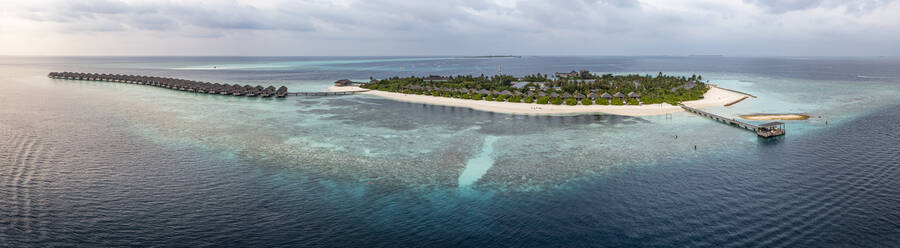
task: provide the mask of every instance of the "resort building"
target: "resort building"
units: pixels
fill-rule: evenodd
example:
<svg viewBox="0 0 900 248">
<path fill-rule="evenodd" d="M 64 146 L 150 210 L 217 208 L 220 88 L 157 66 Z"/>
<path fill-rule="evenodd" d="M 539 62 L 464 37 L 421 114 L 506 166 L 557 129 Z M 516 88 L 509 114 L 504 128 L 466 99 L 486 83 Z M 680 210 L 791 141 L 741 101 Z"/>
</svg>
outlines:
<svg viewBox="0 0 900 248">
<path fill-rule="evenodd" d="M 352 86 L 353 84 L 353 82 L 347 79 L 342 79 L 334 82 L 334 86 L 343 87 L 348 86 Z"/>
<path fill-rule="evenodd" d="M 759 125 L 756 131 L 757 131 L 758 136 L 766 138 L 783 135 L 785 134 L 785 124 L 781 122 L 770 122 L 772 123 L 767 123 Z"/>
<path fill-rule="evenodd" d="M 579 74 L 577 71 L 573 70 L 573 71 L 566 73 L 556 72 L 554 75 L 557 77 L 575 77 L 579 75 Z"/>
<path fill-rule="evenodd" d="M 446 82 L 450 79 L 448 77 L 444 77 L 437 75 L 430 75 L 427 77 L 423 78 L 424 81 L 429 82 Z"/>
</svg>

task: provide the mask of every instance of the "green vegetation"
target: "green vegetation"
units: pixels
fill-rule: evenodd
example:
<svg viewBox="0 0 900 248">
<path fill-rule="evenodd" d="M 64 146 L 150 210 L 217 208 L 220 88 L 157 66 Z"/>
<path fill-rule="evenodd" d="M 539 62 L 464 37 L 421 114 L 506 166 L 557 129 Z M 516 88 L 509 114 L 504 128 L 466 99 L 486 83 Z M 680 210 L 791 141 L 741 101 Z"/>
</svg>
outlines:
<svg viewBox="0 0 900 248">
<path fill-rule="evenodd" d="M 642 75 L 634 74 L 626 75 L 598 74 L 582 71 L 569 76 L 555 77 L 538 73 L 517 78 L 509 75 L 485 76 L 460 76 L 448 77 L 433 81 L 428 81 L 424 78 L 416 77 L 410 77 L 406 78 L 394 77 L 363 85 L 363 88 L 400 93 L 438 96 L 480 100 L 520 102 L 531 103 L 536 101 L 540 104 L 569 104 L 568 99 L 534 99 L 534 97 L 514 97 L 512 93 L 526 94 L 533 89 L 533 93 L 543 92 L 548 95 L 555 93 L 563 96 L 566 92 L 573 96 L 578 92 L 586 93 L 593 92 L 598 95 L 605 93 L 612 94 L 619 93 L 626 94 L 633 92 L 640 94 L 640 103 L 635 99 L 629 99 L 624 102 L 617 100 L 613 105 L 630 105 L 666 103 L 676 105 L 680 102 L 700 99 L 704 93 L 708 90 L 708 86 L 702 82 L 702 76 L 696 75 L 689 77 L 670 76 L 660 73 L 656 75 Z M 529 82 L 525 88 L 516 88 L 511 86 L 516 82 Z M 605 99 L 599 98 L 595 104 L 606 105 Z M 473 91 L 489 91 L 491 94 L 480 94 Z M 582 100 L 583 106 L 588 101 Z"/>
<path fill-rule="evenodd" d="M 544 97 L 539 97 L 537 100 L 537 104 L 548 104 L 549 100 L 550 99 L 546 96 L 542 96 Z"/>
<path fill-rule="evenodd" d="M 526 96 L 526 97 L 522 99 L 524 100 L 521 102 L 526 103 L 530 103 L 534 102 L 534 98 L 531 96 Z"/>
<path fill-rule="evenodd" d="M 596 99 L 595 103 L 598 105 L 609 105 L 609 101 L 607 99 L 601 98 L 597 98 L 599 99 Z"/>
<path fill-rule="evenodd" d="M 563 102 L 561 98 L 557 97 L 554 97 L 550 99 L 550 103 L 554 105 L 561 105 Z"/>
<path fill-rule="evenodd" d="M 611 105 L 624 105 L 624 103 L 620 100 L 622 99 L 616 98 L 615 98 L 611 101 Z"/>
<path fill-rule="evenodd" d="M 565 100 L 565 104 L 571 106 L 577 105 L 578 101 L 574 98 L 568 98 Z"/>
<path fill-rule="evenodd" d="M 582 105 L 592 105 L 593 103 L 593 101 L 588 98 L 585 98 L 581 100 Z"/>
</svg>

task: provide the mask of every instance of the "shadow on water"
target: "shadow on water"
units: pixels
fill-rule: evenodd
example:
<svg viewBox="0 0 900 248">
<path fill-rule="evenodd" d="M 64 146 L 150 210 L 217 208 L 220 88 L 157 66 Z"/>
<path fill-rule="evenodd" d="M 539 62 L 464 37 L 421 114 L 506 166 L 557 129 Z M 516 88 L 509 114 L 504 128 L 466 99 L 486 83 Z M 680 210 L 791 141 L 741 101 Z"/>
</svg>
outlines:
<svg viewBox="0 0 900 248">
<path fill-rule="evenodd" d="M 785 141 L 785 136 L 780 136 L 772 137 L 768 138 L 758 137 L 758 143 L 762 146 L 774 146 L 783 144 Z"/>
</svg>

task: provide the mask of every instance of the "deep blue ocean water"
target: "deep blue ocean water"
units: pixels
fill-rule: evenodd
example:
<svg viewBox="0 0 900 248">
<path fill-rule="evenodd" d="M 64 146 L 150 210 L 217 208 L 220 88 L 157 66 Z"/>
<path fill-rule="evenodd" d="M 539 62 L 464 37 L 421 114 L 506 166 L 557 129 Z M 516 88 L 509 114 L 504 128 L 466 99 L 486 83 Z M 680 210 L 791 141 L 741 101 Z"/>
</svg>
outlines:
<svg viewBox="0 0 900 248">
<path fill-rule="evenodd" d="M 128 58 L 124 57 L 2 57 L 0 65 L 0 247 L 112 247 L 123 246 L 208 247 L 236 246 L 267 247 L 762 247 L 899 247 L 900 241 L 900 60 L 889 58 L 578 57 L 530 57 L 501 59 L 304 57 L 273 58 L 187 57 Z M 731 107 L 710 109 L 723 114 L 758 112 L 804 112 L 814 116 L 808 121 L 788 121 L 788 136 L 764 141 L 748 132 L 682 113 L 667 117 L 629 117 L 602 115 L 558 116 L 520 116 L 392 101 L 369 96 L 290 98 L 281 101 L 198 95 L 132 85 L 51 80 L 45 76 L 48 71 L 87 71 L 156 75 L 221 82 L 276 83 L 298 90 L 320 90 L 337 79 L 439 74 L 494 74 L 502 63 L 503 73 L 516 75 L 587 69 L 597 72 L 699 74 L 722 86 L 749 92 L 759 96 Z M 465 169 L 487 168 L 483 176 L 460 180 Z"/>
</svg>

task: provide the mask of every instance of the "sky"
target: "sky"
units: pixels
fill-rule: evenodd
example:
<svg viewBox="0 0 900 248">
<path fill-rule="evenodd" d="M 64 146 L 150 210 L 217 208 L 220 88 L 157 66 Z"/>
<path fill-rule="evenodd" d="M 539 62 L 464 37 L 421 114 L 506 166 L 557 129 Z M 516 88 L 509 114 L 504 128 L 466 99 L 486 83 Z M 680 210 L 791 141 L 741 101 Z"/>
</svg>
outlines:
<svg viewBox="0 0 900 248">
<path fill-rule="evenodd" d="M 152 1 L 132 0 L 63 1 L 59 0 L 2 0 L 0 4 L 0 55 L 137 56 L 389 56 L 490 55 L 679 56 L 686 55 L 763 56 L 900 56 L 900 1 L 888 0 L 843 1 L 839 0 L 556 0 L 552 1 L 516 0 L 293 0 Z"/>
</svg>

